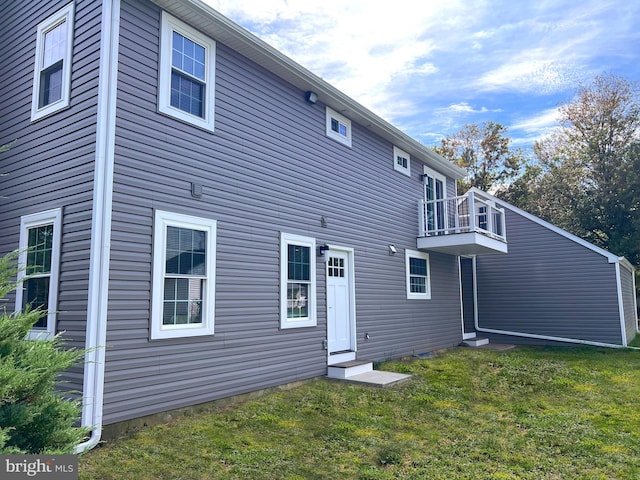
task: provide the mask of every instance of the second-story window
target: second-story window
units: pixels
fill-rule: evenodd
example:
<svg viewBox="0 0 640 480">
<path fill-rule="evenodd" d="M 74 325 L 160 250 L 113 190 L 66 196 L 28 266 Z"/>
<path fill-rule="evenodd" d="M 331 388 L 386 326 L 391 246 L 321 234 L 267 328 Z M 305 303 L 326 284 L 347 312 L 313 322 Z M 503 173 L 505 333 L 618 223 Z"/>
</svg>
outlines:
<svg viewBox="0 0 640 480">
<path fill-rule="evenodd" d="M 410 176 L 410 155 L 404 151 L 399 148 L 394 146 L 393 149 L 393 165 L 395 170 L 408 176 Z"/>
<path fill-rule="evenodd" d="M 163 12 L 161 38 L 161 58 L 159 88 L 159 111 L 208 130 L 214 130 L 214 79 L 215 57 L 215 42 L 172 16 Z"/>
<path fill-rule="evenodd" d="M 351 148 L 352 142 L 351 121 L 328 107 L 326 107 L 326 135 L 331 138 Z"/>
<path fill-rule="evenodd" d="M 72 47 L 73 39 L 73 27 L 74 5 L 71 3 L 38 25 L 37 34 L 31 119 L 36 120 L 54 112 L 69 105 L 70 95 Z"/>
</svg>

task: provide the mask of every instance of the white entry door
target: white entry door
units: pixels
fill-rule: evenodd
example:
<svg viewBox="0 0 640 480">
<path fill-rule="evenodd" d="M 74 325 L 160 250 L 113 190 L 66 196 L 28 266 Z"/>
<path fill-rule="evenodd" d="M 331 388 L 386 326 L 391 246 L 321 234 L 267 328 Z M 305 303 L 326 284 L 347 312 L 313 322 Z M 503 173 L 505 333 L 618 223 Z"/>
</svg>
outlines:
<svg viewBox="0 0 640 480">
<path fill-rule="evenodd" d="M 352 252 L 347 251 L 329 250 L 326 264 L 327 272 L 327 330 L 329 355 L 334 355 L 345 352 L 355 352 L 355 342 L 354 333 L 355 329 L 354 318 L 355 314 L 353 292 Z"/>
</svg>

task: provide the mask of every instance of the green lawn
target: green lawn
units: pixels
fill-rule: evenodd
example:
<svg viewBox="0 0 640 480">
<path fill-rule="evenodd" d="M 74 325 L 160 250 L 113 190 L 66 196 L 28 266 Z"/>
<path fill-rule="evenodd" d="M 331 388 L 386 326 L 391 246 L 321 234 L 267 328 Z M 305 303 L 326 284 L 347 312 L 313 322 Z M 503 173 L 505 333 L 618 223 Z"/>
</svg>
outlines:
<svg viewBox="0 0 640 480">
<path fill-rule="evenodd" d="M 413 381 L 387 390 L 323 380 L 312 381 L 296 389 L 276 393 L 232 407 L 213 409 L 207 413 L 178 419 L 171 424 L 148 428 L 128 439 L 119 440 L 83 455 L 80 460 L 80 479 L 98 479 L 396 479 L 640 479 L 640 351 L 582 348 L 520 348 L 503 352 L 457 348 L 432 359 L 384 363 L 383 369 L 413 374 Z"/>
</svg>

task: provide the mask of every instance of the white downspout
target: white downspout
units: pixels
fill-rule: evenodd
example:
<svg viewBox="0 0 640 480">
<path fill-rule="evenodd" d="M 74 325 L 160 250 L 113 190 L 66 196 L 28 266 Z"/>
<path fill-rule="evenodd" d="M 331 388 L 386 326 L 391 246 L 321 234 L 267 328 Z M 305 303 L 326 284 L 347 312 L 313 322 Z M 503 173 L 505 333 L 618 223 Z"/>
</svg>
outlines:
<svg viewBox="0 0 640 480">
<path fill-rule="evenodd" d="M 86 346 L 87 352 L 85 356 L 82 417 L 81 426 L 91 428 L 90 438 L 75 447 L 75 452 L 80 453 L 92 448 L 99 443 L 102 432 L 104 382 L 105 368 L 109 271 L 115 139 L 115 128 L 120 7 L 120 0 L 104 0 L 102 8 L 98 100 L 97 111 L 93 203 L 86 336 Z"/>
</svg>

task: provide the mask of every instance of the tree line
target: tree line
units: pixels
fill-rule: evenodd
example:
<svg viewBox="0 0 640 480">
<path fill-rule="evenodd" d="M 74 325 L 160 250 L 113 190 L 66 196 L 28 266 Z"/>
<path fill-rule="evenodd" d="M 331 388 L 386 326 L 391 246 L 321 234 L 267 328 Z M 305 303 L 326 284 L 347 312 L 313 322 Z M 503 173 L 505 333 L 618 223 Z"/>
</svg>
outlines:
<svg viewBox="0 0 640 480">
<path fill-rule="evenodd" d="M 636 266 L 640 266 L 640 91 L 637 83 L 611 74 L 596 76 L 591 83 L 579 86 L 574 97 L 558 107 L 559 125 L 549 136 L 535 142 L 531 151 L 513 147 L 507 135 L 507 128 L 496 122 L 466 125 L 458 132 L 442 139 L 434 151 L 469 171 L 467 176 L 458 183 L 460 195 L 471 187 L 477 187 L 615 254 L 624 256 Z"/>
</svg>

